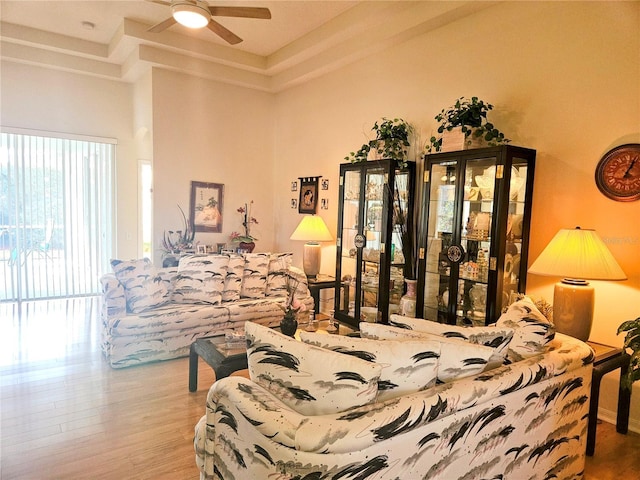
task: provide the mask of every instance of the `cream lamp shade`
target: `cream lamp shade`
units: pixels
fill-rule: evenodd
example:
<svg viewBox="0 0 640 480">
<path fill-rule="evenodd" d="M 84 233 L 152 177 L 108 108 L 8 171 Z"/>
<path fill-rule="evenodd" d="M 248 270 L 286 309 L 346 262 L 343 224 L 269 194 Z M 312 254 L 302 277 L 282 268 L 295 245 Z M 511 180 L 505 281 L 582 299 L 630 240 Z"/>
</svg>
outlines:
<svg viewBox="0 0 640 480">
<path fill-rule="evenodd" d="M 556 330 L 584 341 L 588 340 L 592 326 L 594 306 L 594 288 L 585 280 L 625 280 L 627 277 L 595 230 L 576 228 L 574 229 L 561 229 L 533 263 L 527 271 L 531 274 L 566 277 L 554 286 L 553 317 Z"/>
<path fill-rule="evenodd" d="M 211 15 L 206 3 L 196 0 L 195 4 L 191 2 L 177 2 L 172 5 L 172 17 L 180 24 L 189 28 L 196 29 L 205 27 L 209 22 Z"/>
<path fill-rule="evenodd" d="M 318 274 L 320 270 L 321 258 L 321 247 L 319 242 L 333 240 L 333 239 L 324 221 L 321 217 L 315 215 L 303 216 L 301 221 L 290 237 L 291 240 L 297 240 L 306 241 L 303 252 L 303 269 L 308 278 L 315 278 Z"/>
</svg>

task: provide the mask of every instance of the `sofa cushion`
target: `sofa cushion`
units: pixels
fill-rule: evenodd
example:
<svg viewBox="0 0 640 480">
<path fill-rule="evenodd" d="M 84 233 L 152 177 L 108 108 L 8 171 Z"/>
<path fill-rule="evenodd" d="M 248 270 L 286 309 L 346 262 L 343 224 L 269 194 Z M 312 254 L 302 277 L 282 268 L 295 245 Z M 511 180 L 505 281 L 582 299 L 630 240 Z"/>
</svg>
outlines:
<svg viewBox="0 0 640 480">
<path fill-rule="evenodd" d="M 224 282 L 224 288 L 222 294 L 222 302 L 230 302 L 239 300 L 241 291 L 245 260 L 243 256 L 239 254 L 228 254 L 229 262 L 227 268 L 227 273 Z"/>
<path fill-rule="evenodd" d="M 271 253 L 269 261 L 266 287 L 265 294 L 268 296 L 287 296 L 287 288 L 288 270 L 292 263 L 293 255 L 290 251 L 289 253 Z"/>
<path fill-rule="evenodd" d="M 392 314 L 389 320 L 390 325 L 449 338 L 453 338 L 469 342 L 470 343 L 482 345 L 492 348 L 494 352 L 488 362 L 487 369 L 491 369 L 499 366 L 503 364 L 506 358 L 509 344 L 514 334 L 514 330 L 507 327 L 497 327 L 496 325 L 463 327 L 459 326 L 443 324 L 429 320 L 413 318 Z"/>
<path fill-rule="evenodd" d="M 171 300 L 171 288 L 172 284 L 171 279 L 165 279 L 159 275 L 148 258 L 129 260 L 125 261 L 116 259 L 111 260 L 111 264 L 115 275 L 119 282 L 124 288 L 127 310 L 132 313 L 138 313 L 161 306 L 167 303 Z"/>
<path fill-rule="evenodd" d="M 360 322 L 360 329 L 362 337 L 383 340 L 430 340 L 440 342 L 441 348 L 438 370 L 438 380 L 445 383 L 480 373 L 486 368 L 489 359 L 493 354 L 493 349 L 482 345 L 478 345 L 459 340 L 401 328 L 376 323 Z"/>
<path fill-rule="evenodd" d="M 297 341 L 276 331 L 252 322 L 246 322 L 245 329 L 249 373 L 252 380 L 270 391 L 291 408 L 304 415 L 318 415 L 341 412 L 349 408 L 366 404 L 375 400 L 377 393 L 377 385 L 382 369 L 380 365 L 320 348 Z"/>
<path fill-rule="evenodd" d="M 241 291 L 241 298 L 261 298 L 265 296 L 265 291 L 266 287 L 270 253 L 248 253 L 244 255 L 245 259 Z"/>
<path fill-rule="evenodd" d="M 509 361 L 514 362 L 543 353 L 548 343 L 553 340 L 555 333 L 555 327 L 537 308 L 531 299 L 525 298 L 510 305 L 506 312 L 502 314 L 496 323 L 497 327 L 505 327 L 514 329 L 514 335 L 512 340 L 509 345 L 509 349 L 507 357 Z"/>
<path fill-rule="evenodd" d="M 378 394 L 377 401 L 383 401 L 404 394 L 424 390 L 436 384 L 438 366 L 438 359 L 440 355 L 440 342 L 427 340 L 405 341 L 382 341 L 370 339 L 308 332 L 302 331 L 299 336 L 303 342 L 379 364 L 382 368 L 381 375 L 378 384 Z"/>
<path fill-rule="evenodd" d="M 229 257 L 225 255 L 193 255 L 185 256 L 180 259 L 173 295 L 173 299 L 176 303 L 217 304 L 221 303 Z"/>
</svg>

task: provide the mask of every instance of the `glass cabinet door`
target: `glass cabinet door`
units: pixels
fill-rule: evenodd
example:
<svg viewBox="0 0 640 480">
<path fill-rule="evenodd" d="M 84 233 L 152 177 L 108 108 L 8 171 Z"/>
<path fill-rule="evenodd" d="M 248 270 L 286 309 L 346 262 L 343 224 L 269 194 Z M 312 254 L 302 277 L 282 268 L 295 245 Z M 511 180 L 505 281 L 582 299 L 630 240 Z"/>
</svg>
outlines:
<svg viewBox="0 0 640 480">
<path fill-rule="evenodd" d="M 461 244 L 465 253 L 463 261 L 459 264 L 457 296 L 457 303 L 455 311 L 456 323 L 460 325 L 471 324 L 484 325 L 487 313 L 487 305 L 489 266 L 490 257 L 494 255 L 493 238 L 494 201 L 497 161 L 496 157 L 471 159 L 464 163 L 462 183 L 464 185 L 461 223 L 458 230 L 461 234 Z"/>
<path fill-rule="evenodd" d="M 337 291 L 343 295 L 349 295 L 349 302 L 341 301 L 337 305 L 348 305 L 348 311 L 342 311 L 344 315 L 355 316 L 355 302 L 351 300 L 355 290 L 355 284 L 357 273 L 357 259 L 358 249 L 356 245 L 356 237 L 360 230 L 359 226 L 362 222 L 361 213 L 361 170 L 346 170 L 343 176 L 343 191 L 341 200 L 342 208 L 340 212 L 339 232 L 340 244 L 337 269 L 347 288 Z"/>
<path fill-rule="evenodd" d="M 514 157 L 510 174 L 508 213 L 506 227 L 506 242 L 503 261 L 504 271 L 502 290 L 498 309 L 502 309 L 515 301 L 515 295 L 520 291 L 519 286 L 526 275 L 527 261 L 527 250 L 524 244 L 524 238 L 528 236 L 526 230 L 527 209 L 531 209 L 526 200 L 532 195 L 526 180 L 531 169 L 526 159 Z"/>
<path fill-rule="evenodd" d="M 453 162 L 439 164 L 434 164 L 430 172 L 428 212 L 430 212 L 427 228 L 427 240 L 426 271 L 424 295 L 424 318 L 445 322 L 448 316 L 450 297 L 455 298 L 449 290 L 452 262 L 448 259 L 447 252 L 452 243 L 455 219 L 455 180 L 457 173 L 457 165 Z"/>
<path fill-rule="evenodd" d="M 364 176 L 365 180 L 364 191 L 364 220 L 362 232 L 365 238 L 365 243 L 363 248 L 360 269 L 360 295 L 357 301 L 361 320 L 374 322 L 379 320 L 380 284 L 381 254 L 383 253 L 384 239 L 383 221 L 385 217 L 385 187 L 388 177 L 385 169 L 378 167 L 366 168 Z"/>
</svg>

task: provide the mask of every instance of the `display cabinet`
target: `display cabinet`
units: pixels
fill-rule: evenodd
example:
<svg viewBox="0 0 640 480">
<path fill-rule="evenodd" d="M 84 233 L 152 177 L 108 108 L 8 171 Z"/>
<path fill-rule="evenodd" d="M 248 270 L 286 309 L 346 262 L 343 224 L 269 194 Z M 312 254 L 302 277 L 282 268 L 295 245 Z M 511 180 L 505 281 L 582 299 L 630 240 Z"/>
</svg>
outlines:
<svg viewBox="0 0 640 480">
<path fill-rule="evenodd" d="M 411 275 L 415 261 L 412 253 L 415 249 L 410 240 L 413 236 L 413 193 L 415 185 L 415 163 L 387 159 L 355 163 L 342 164 L 340 168 L 336 266 L 335 317 L 339 320 L 356 327 L 361 320 L 381 322 L 387 321 L 389 313 L 397 312 L 403 292 L 405 275 Z M 349 294 L 349 299 L 341 297 Z"/>
<path fill-rule="evenodd" d="M 536 151 L 530 149 L 512 146 L 493 147 L 428 155 L 425 158 L 422 194 L 423 207 L 419 228 L 419 244 L 417 316 L 443 323 L 463 325 L 483 325 L 495 322 L 514 294 L 525 291 L 529 230 Z"/>
</svg>

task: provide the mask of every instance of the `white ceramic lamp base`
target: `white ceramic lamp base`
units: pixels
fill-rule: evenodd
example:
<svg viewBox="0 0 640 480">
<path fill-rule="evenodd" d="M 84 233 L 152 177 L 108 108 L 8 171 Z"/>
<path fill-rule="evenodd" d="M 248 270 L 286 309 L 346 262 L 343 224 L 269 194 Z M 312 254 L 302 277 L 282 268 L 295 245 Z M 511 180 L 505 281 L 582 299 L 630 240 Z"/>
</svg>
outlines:
<svg viewBox="0 0 640 480">
<path fill-rule="evenodd" d="M 321 260 L 321 248 L 320 244 L 308 242 L 309 243 L 305 243 L 303 251 L 303 269 L 306 276 L 312 278 L 316 278 L 320 270 Z"/>
<path fill-rule="evenodd" d="M 554 290 L 553 313 L 553 320 L 555 325 L 556 331 L 579 339 L 583 341 L 587 341 L 590 335 L 592 326 L 594 307 L 594 288 L 586 282 L 575 284 L 570 280 L 565 279 L 561 282 L 556 283 Z"/>
</svg>

